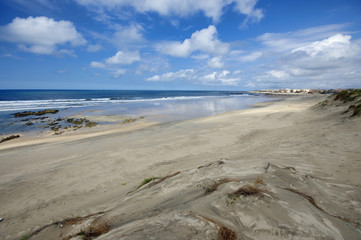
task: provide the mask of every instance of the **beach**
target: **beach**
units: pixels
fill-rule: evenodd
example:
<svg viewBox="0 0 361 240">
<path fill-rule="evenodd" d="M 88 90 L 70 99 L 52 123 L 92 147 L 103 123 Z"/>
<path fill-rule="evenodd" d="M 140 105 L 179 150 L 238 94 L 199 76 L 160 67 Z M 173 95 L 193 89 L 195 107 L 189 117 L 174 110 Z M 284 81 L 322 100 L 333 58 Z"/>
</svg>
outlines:
<svg viewBox="0 0 361 240">
<path fill-rule="evenodd" d="M 349 107 L 340 103 L 333 106 L 320 107 L 318 103 L 326 100 L 328 95 L 311 95 L 290 97 L 255 104 L 252 108 L 199 118 L 161 123 L 144 122 L 127 128 L 110 128 L 105 130 L 79 133 L 71 135 L 16 139 L 0 144 L 0 219 L 0 239 L 86 239 L 87 233 L 91 239 L 361 239 L 360 225 L 361 221 L 361 118 L 343 112 Z M 95 233 L 97 228 L 103 230 Z"/>
</svg>

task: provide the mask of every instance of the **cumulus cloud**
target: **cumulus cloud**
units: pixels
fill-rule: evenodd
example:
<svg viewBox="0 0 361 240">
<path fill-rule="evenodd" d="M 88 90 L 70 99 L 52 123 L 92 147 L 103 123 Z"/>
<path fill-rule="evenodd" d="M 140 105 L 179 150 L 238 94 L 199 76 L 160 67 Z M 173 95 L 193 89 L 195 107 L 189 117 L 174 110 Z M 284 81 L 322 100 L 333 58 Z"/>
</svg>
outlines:
<svg viewBox="0 0 361 240">
<path fill-rule="evenodd" d="M 246 20 L 244 21 L 242 25 L 245 26 L 249 20 L 253 21 L 254 22 L 259 22 L 263 17 L 264 16 L 262 10 L 260 9 L 256 9 L 255 6 L 257 4 L 258 0 L 236 0 L 235 3 L 236 9 L 241 13 L 247 16 Z"/>
<path fill-rule="evenodd" d="M 235 10 L 242 14 L 246 15 L 250 19 L 254 21 L 259 21 L 263 16 L 262 10 L 254 7 L 259 0 L 196 0 L 198 1 L 190 0 L 136 0 L 138 1 L 130 0 L 76 0 L 79 4 L 98 9 L 102 9 L 113 10 L 117 8 L 122 8 L 131 7 L 135 9 L 135 11 L 142 13 L 149 12 L 155 12 L 164 16 L 169 16 L 173 15 L 183 17 L 191 15 L 202 11 L 206 17 L 212 18 L 214 22 L 218 22 L 223 12 L 223 10 L 226 6 L 233 5 Z"/>
<path fill-rule="evenodd" d="M 216 72 L 206 73 L 199 70 L 189 69 L 182 70 L 175 72 L 170 72 L 160 75 L 155 75 L 146 79 L 146 81 L 174 81 L 179 79 L 183 79 L 204 85 L 211 86 L 236 86 L 241 79 L 237 75 L 241 73 L 238 71 L 231 73 L 227 70 L 220 71 Z"/>
<path fill-rule="evenodd" d="M 182 42 L 164 42 L 157 45 L 157 49 L 161 52 L 168 55 L 179 57 L 187 57 L 194 52 L 199 51 L 205 53 L 210 53 L 216 55 L 221 55 L 226 54 L 229 50 L 229 45 L 220 41 L 217 37 L 217 31 L 215 26 L 211 25 L 209 27 L 198 31 L 194 32 L 189 39 L 186 39 Z"/>
<path fill-rule="evenodd" d="M 289 84 L 294 86 L 301 85 L 308 87 L 325 87 L 329 88 L 336 87 L 343 87 L 360 86 L 361 70 L 361 41 L 351 41 L 351 36 L 344 34 L 336 34 L 322 40 L 316 41 L 300 46 L 289 51 L 282 55 L 269 66 L 273 69 L 256 77 L 256 82 L 264 84 L 270 83 L 274 84 L 287 80 Z"/>
<path fill-rule="evenodd" d="M 105 60 L 105 63 L 109 65 L 128 65 L 140 60 L 140 56 L 138 51 L 133 52 L 127 51 L 129 52 L 119 51 L 114 55 L 115 56 L 110 57 Z"/>
<path fill-rule="evenodd" d="M 92 68 L 96 68 L 105 69 L 106 67 L 106 65 L 104 63 L 95 61 L 92 61 L 90 65 Z"/>
<path fill-rule="evenodd" d="M 113 72 L 113 76 L 114 78 L 118 78 L 126 73 L 126 69 L 118 69 L 114 71 Z"/>
<path fill-rule="evenodd" d="M 103 69 L 107 70 L 111 72 L 114 78 L 118 78 L 126 73 L 126 69 L 122 68 L 119 67 L 125 65 L 130 65 L 141 60 L 141 59 L 140 55 L 138 51 L 118 51 L 114 56 L 107 58 L 102 62 L 97 61 L 93 61 L 90 63 L 90 67 L 94 68 Z"/>
<path fill-rule="evenodd" d="M 192 79 L 194 76 L 194 72 L 196 72 L 192 69 L 185 69 L 187 70 L 182 70 L 175 72 L 170 72 L 160 75 L 155 75 L 146 79 L 146 81 L 170 81 L 183 78 L 184 79 Z"/>
<path fill-rule="evenodd" d="M 45 17 L 35 17 L 21 18 L 17 17 L 12 22 L 7 25 L 0 27 L 0 40 L 10 42 L 17 43 L 20 48 L 25 51 L 38 54 L 52 54 L 59 53 L 58 48 L 59 45 L 64 45 L 69 44 L 73 46 L 85 45 L 86 41 L 81 34 L 77 31 L 72 22 L 66 21 L 55 21 L 54 19 Z"/>
<path fill-rule="evenodd" d="M 293 50 L 292 49 L 292 53 L 303 52 L 310 57 L 314 57 L 322 55 L 329 59 L 336 59 L 342 57 L 346 57 L 355 55 L 354 49 L 351 46 L 351 36 L 349 35 L 336 34 L 336 35 L 330 37 L 321 41 L 317 41 L 305 46 L 300 47 Z"/>
<path fill-rule="evenodd" d="M 226 86 L 237 86 L 239 81 L 242 80 L 238 77 L 234 77 L 229 71 L 225 70 L 224 70 L 220 72 L 214 72 L 206 75 L 200 76 L 200 80 L 203 85 L 211 85 L 215 86 L 219 85 Z"/>
<path fill-rule="evenodd" d="M 207 63 L 209 67 L 214 68 L 222 68 L 224 66 L 224 62 L 223 64 L 221 57 L 217 56 L 212 58 L 207 62 Z"/>
</svg>

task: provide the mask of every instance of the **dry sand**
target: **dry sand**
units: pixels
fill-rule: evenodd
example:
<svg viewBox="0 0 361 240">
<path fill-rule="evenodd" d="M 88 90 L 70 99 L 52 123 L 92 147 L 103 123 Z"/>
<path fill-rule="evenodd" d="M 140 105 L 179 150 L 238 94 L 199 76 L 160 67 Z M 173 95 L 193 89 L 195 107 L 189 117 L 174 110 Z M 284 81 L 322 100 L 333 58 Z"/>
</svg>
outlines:
<svg viewBox="0 0 361 240">
<path fill-rule="evenodd" d="M 97 239 L 361 239 L 361 117 L 349 119 L 343 106 L 322 109 L 313 106 L 326 96 L 288 98 L 281 101 L 261 103 L 255 108 L 199 119 L 149 126 L 128 131 L 116 131 L 32 140 L 17 139 L 0 144 L 0 219 L 0 239 L 23 239 L 38 230 L 30 239 L 79 239 L 99 235 Z M 231 193 L 249 184 L 255 190 L 254 194 L 244 191 L 239 195 Z M 155 180 L 138 189 L 139 184 L 147 177 L 169 177 Z M 95 233 L 95 227 L 108 233 Z"/>
</svg>

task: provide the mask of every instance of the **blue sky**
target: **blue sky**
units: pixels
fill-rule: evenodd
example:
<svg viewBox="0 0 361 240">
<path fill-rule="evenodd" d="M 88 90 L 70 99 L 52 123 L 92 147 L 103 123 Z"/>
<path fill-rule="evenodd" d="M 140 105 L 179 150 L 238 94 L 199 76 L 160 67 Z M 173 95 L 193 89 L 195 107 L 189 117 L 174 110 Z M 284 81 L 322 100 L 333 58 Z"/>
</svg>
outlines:
<svg viewBox="0 0 361 240">
<path fill-rule="evenodd" d="M 301 1 L 279 0 L 87 0 L 1 0 L 0 5 L 0 89 L 134 89 L 189 90 L 245 90 L 275 88 L 342 88 L 361 87 L 361 0 L 305 0 Z"/>
</svg>

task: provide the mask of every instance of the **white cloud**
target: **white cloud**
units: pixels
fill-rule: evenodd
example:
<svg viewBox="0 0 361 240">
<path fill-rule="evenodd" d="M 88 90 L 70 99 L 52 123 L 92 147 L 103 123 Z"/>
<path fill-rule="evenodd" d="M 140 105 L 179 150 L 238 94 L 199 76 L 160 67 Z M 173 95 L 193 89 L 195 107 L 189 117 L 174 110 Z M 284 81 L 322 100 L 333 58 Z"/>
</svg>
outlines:
<svg viewBox="0 0 361 240">
<path fill-rule="evenodd" d="M 118 69 L 113 72 L 113 77 L 115 78 L 119 78 L 120 76 L 125 74 L 126 73 L 126 69 Z"/>
<path fill-rule="evenodd" d="M 128 65 L 138 61 L 140 61 L 140 56 L 138 51 L 132 52 L 128 52 L 118 51 L 115 55 L 105 60 L 105 63 L 109 65 Z"/>
<path fill-rule="evenodd" d="M 39 54 L 51 55 L 52 54 L 56 52 L 56 47 L 53 45 L 32 45 L 28 46 L 23 44 L 18 44 L 18 47 L 22 50 L 28 52 Z"/>
<path fill-rule="evenodd" d="M 289 76 L 286 72 L 282 71 L 272 70 L 268 72 L 269 75 L 276 78 L 280 79 L 287 78 L 285 77 Z"/>
<path fill-rule="evenodd" d="M 191 58 L 198 60 L 202 60 L 210 58 L 209 57 L 209 55 L 207 54 L 195 54 L 197 55 L 192 55 Z"/>
<path fill-rule="evenodd" d="M 209 67 L 214 68 L 222 68 L 224 66 L 224 62 L 223 64 L 221 57 L 217 56 L 212 58 L 207 62 L 207 63 Z"/>
<path fill-rule="evenodd" d="M 242 71 L 241 70 L 237 70 L 232 73 L 234 75 L 238 75 L 242 73 Z"/>
<path fill-rule="evenodd" d="M 256 51 L 248 53 L 242 50 L 232 50 L 227 56 L 227 60 L 234 61 L 246 62 L 250 62 L 258 60 L 261 56 L 262 58 L 263 52 L 261 51 Z"/>
<path fill-rule="evenodd" d="M 360 87 L 361 69 L 361 40 L 351 41 L 351 36 L 344 34 L 336 34 L 321 40 L 315 41 L 304 44 L 288 51 L 268 65 L 264 66 L 273 69 L 258 75 L 255 79 L 254 86 L 283 84 L 287 83 L 290 87 L 309 87 L 313 88 L 322 87 L 331 88 L 346 87 Z"/>
<path fill-rule="evenodd" d="M 221 55 L 226 54 L 229 50 L 229 45 L 220 41 L 217 37 L 217 31 L 215 26 L 211 25 L 209 27 L 198 31 L 194 32 L 189 39 L 186 39 L 182 42 L 164 42 L 157 45 L 157 49 L 161 52 L 172 56 L 181 57 L 187 57 L 194 52 L 199 51 L 205 53 L 210 53 L 216 55 Z"/>
<path fill-rule="evenodd" d="M 275 52 L 283 52 L 291 50 L 305 45 L 317 40 L 327 38 L 341 32 L 346 25 L 342 24 L 335 24 L 331 25 L 327 25 L 316 27 L 304 29 L 298 31 L 283 33 L 265 33 L 256 39 L 269 48 L 270 51 Z"/>
<path fill-rule="evenodd" d="M 133 7 L 136 11 L 141 13 L 150 12 L 155 12 L 164 16 L 169 16 L 173 15 L 183 17 L 191 15 L 202 11 L 206 17 L 212 18 L 214 22 L 218 21 L 223 13 L 223 9 L 227 6 L 234 4 L 234 9 L 240 13 L 245 15 L 254 21 L 259 21 L 263 16 L 262 9 L 256 9 L 255 6 L 258 0 L 182 0 L 136 0 L 138 1 L 130 0 L 76 0 L 79 4 L 98 9 L 105 9 L 114 11 L 118 8 L 127 7 Z"/>
<path fill-rule="evenodd" d="M 145 40 L 142 34 L 143 29 L 140 25 L 134 24 L 127 26 L 116 25 L 115 32 L 111 38 L 110 41 L 111 42 L 120 48 L 128 47 L 126 46 L 137 44 L 142 42 L 145 41 Z"/>
<path fill-rule="evenodd" d="M 248 20 L 251 20 L 255 22 L 259 22 L 263 17 L 264 16 L 262 10 L 260 9 L 256 9 L 255 6 L 257 4 L 258 0 L 237 0 L 235 1 L 236 7 L 236 9 L 241 13 L 247 16 L 247 18 L 243 23 L 243 25 L 247 24 Z"/>
<path fill-rule="evenodd" d="M 165 71 L 165 70 L 169 69 L 170 65 L 167 59 L 163 58 L 159 56 L 145 56 L 147 57 L 142 57 L 142 58 L 136 70 L 136 74 L 141 74 L 145 72 L 149 72 L 154 73 L 161 71 Z"/>
<path fill-rule="evenodd" d="M 184 79 L 188 79 L 188 80 L 193 78 L 194 74 L 195 71 L 192 69 L 185 69 L 187 70 L 182 70 L 175 72 L 170 72 L 160 75 L 155 75 L 146 79 L 146 81 L 170 81 L 183 78 Z"/>
<path fill-rule="evenodd" d="M 4 54 L 1 56 L 14 59 L 19 59 L 17 60 L 21 59 L 21 58 L 13 54 L 7 53 L 5 54 Z"/>
<path fill-rule="evenodd" d="M 247 55 L 244 55 L 239 58 L 241 62 L 242 61 L 246 62 L 253 61 L 254 61 L 258 59 L 262 56 L 263 53 L 259 51 L 254 51 L 256 52 L 253 52 Z"/>
<path fill-rule="evenodd" d="M 98 44 L 93 44 L 95 45 L 89 44 L 88 48 L 87 49 L 88 52 L 97 52 L 101 50 L 103 48 L 102 45 Z"/>
<path fill-rule="evenodd" d="M 172 81 L 180 79 L 184 79 L 193 82 L 209 86 L 236 86 L 241 79 L 241 78 L 237 76 L 240 72 L 235 72 L 232 74 L 227 70 L 216 72 L 206 73 L 199 70 L 189 69 L 182 70 L 175 72 L 170 72 L 160 75 L 155 75 L 146 79 L 146 81 Z"/>
<path fill-rule="evenodd" d="M 137 51 L 132 52 L 128 51 L 129 52 L 118 51 L 115 55 L 104 60 L 103 62 L 93 61 L 90 64 L 91 67 L 94 68 L 104 69 L 110 71 L 114 78 L 118 78 L 126 73 L 126 69 L 122 68 L 119 68 L 119 66 L 128 65 L 133 64 L 133 63 L 141 60 L 139 52 Z"/>
<path fill-rule="evenodd" d="M 96 68 L 105 69 L 106 67 L 107 66 L 103 63 L 95 61 L 92 61 L 90 65 L 92 68 Z"/>
<path fill-rule="evenodd" d="M 305 46 L 300 47 L 293 50 L 292 49 L 292 53 L 298 52 L 302 52 L 306 53 L 309 57 L 315 57 L 321 55 L 325 55 L 328 59 L 332 58 L 334 59 L 342 57 L 346 57 L 351 56 L 355 54 L 354 50 L 350 46 L 351 35 L 347 35 L 337 34 L 321 41 L 317 41 Z"/>
<path fill-rule="evenodd" d="M 200 80 L 203 85 L 207 85 L 220 86 L 218 85 L 225 86 L 237 86 L 239 81 L 242 80 L 238 77 L 231 77 L 230 71 L 224 70 L 220 72 L 213 72 L 213 73 L 201 76 L 200 75 Z"/>
<path fill-rule="evenodd" d="M 0 27 L 0 40 L 10 42 L 17 43 L 22 50 L 38 54 L 52 54 L 59 53 L 57 50 L 58 45 L 64 45 L 68 44 L 75 46 L 84 45 L 86 41 L 81 34 L 77 31 L 72 23 L 68 21 L 56 21 L 51 18 L 43 17 L 36 17 L 20 18 L 16 17 L 12 22 L 7 25 Z"/>
</svg>

